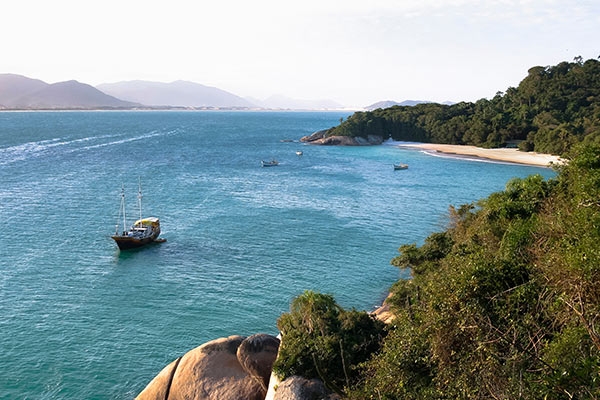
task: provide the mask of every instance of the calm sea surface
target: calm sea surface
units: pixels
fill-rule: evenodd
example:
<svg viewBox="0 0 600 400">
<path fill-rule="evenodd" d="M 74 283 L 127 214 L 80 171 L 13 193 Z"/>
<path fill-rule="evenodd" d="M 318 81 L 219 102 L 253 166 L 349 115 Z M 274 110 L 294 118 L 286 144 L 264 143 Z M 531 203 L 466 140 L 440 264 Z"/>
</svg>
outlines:
<svg viewBox="0 0 600 400">
<path fill-rule="evenodd" d="M 438 157 L 389 145 L 370 147 L 319 147 L 296 142 L 300 137 L 337 124 L 349 113 L 320 112 L 0 112 L 0 382 L 0 399 L 131 399 L 167 364 L 189 350 L 209 340 L 234 334 L 247 335 L 260 332 L 277 334 L 276 320 L 293 298 L 307 289 L 333 294 L 340 305 L 371 311 L 382 301 L 389 286 L 402 275 L 388 263 L 402 243 L 421 243 L 427 235 L 444 227 L 448 206 L 468 203 L 503 189 L 508 179 L 538 173 L 548 177 L 555 174 L 549 169 Z M 121 185 L 125 185 L 130 223 L 135 219 L 138 178 L 143 183 L 144 216 L 159 216 L 166 243 L 120 254 L 110 237 L 117 222 Z M 259 160 L 279 159 L 279 167 L 261 168 Z M 409 170 L 393 172 L 392 163 L 408 162 Z"/>
</svg>

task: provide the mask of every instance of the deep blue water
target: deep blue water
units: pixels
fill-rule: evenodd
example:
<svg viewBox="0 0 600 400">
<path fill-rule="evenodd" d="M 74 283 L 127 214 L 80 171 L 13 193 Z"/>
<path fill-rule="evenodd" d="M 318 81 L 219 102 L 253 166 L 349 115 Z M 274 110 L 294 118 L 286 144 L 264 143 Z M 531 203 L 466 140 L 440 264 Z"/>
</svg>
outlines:
<svg viewBox="0 0 600 400">
<path fill-rule="evenodd" d="M 128 399 L 134 397 L 170 361 L 209 340 L 235 334 L 247 335 L 260 332 L 277 334 L 276 320 L 293 298 L 307 289 L 333 294 L 340 305 L 372 311 L 383 299 L 389 286 L 402 275 L 389 263 L 402 243 L 420 243 L 430 233 L 444 229 L 448 206 L 472 202 L 504 187 L 508 179 L 536 173 L 552 177 L 551 169 L 435 157 L 420 152 L 388 145 L 369 147 L 324 147 L 285 142 L 337 124 L 349 113 L 320 112 L 12 112 L 0 114 L 0 307 L 0 398 L 59 399 Z M 117 221 L 121 184 L 125 185 L 131 222 L 134 218 L 138 179 L 143 183 L 144 216 L 159 216 L 166 243 L 121 254 L 110 237 Z M 279 159 L 279 167 L 260 168 L 260 159 Z M 409 170 L 393 172 L 392 163 L 408 162 Z"/>
</svg>

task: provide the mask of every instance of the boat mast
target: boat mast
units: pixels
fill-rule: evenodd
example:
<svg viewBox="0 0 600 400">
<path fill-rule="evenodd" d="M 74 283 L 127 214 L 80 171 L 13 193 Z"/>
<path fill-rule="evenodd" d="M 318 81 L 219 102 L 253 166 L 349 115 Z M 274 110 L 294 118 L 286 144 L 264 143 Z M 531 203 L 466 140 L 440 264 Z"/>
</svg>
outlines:
<svg viewBox="0 0 600 400">
<path fill-rule="evenodd" d="M 139 215 L 139 220 L 142 220 L 142 193 L 141 182 L 141 178 L 139 178 L 139 182 L 138 197 Z"/>
<path fill-rule="evenodd" d="M 125 195 L 124 186 L 122 183 L 121 198 L 121 204 L 120 209 L 123 215 L 123 229 L 125 232 L 126 228 L 126 220 L 125 201 Z M 118 229 L 118 224 L 117 222 L 116 232 L 117 236 L 119 234 Z"/>
</svg>

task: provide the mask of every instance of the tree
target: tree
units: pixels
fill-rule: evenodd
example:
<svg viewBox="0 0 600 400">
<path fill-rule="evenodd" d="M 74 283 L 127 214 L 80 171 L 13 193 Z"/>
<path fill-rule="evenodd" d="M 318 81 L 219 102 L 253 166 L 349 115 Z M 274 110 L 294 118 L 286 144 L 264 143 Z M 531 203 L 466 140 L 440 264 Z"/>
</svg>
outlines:
<svg viewBox="0 0 600 400">
<path fill-rule="evenodd" d="M 509 181 L 504 189 L 475 204 L 451 209 L 451 224 L 446 231 L 430 235 L 422 246 L 404 245 L 392 263 L 401 268 L 412 268 L 412 279 L 399 281 L 392 286 L 391 306 L 395 318 L 381 351 L 363 365 L 363 380 L 347 396 L 352 399 L 446 399 L 463 398 L 478 399 L 499 398 L 600 399 L 600 246 L 600 146 L 573 147 L 567 164 L 558 168 L 558 177 L 547 181 L 538 175 Z"/>
<path fill-rule="evenodd" d="M 277 360 L 272 368 L 278 376 L 283 379 L 293 375 L 299 375 L 309 379 L 320 378 L 329 389 L 341 394 L 348 388 L 356 384 L 359 375 L 357 366 L 368 359 L 373 353 L 377 352 L 384 334 L 383 323 L 366 313 L 353 310 L 345 310 L 339 307 L 332 296 L 311 291 L 307 291 L 293 300 L 289 312 L 282 315 L 278 320 L 278 326 L 282 335 L 282 339 Z"/>
<path fill-rule="evenodd" d="M 564 155 L 577 143 L 600 143 L 600 62 L 593 59 L 584 62 L 579 56 L 572 63 L 562 62 L 554 66 L 536 66 L 529 69 L 528 74 L 517 87 L 510 87 L 504 92 L 498 91 L 492 100 L 481 99 L 474 103 L 462 102 L 450 106 L 436 103 L 428 103 L 412 106 L 395 106 L 370 112 L 357 112 L 335 127 L 330 129 L 326 135 L 359 136 L 377 135 L 398 140 L 456 144 L 469 144 L 487 147 L 500 147 L 511 141 L 527 141 L 522 149 Z"/>
</svg>

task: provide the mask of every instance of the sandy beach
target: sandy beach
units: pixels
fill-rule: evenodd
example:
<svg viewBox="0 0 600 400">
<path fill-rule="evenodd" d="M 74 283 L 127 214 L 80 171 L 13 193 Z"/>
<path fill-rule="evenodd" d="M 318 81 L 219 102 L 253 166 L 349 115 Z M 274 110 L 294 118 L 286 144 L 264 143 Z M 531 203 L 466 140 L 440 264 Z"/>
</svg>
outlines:
<svg viewBox="0 0 600 400">
<path fill-rule="evenodd" d="M 457 155 L 482 158 L 490 160 L 539 166 L 548 167 L 554 164 L 559 164 L 564 161 L 558 156 L 533 152 L 522 152 L 515 148 L 500 148 L 488 149 L 465 145 L 452 145 L 442 144 L 420 143 L 397 142 L 398 147 L 408 147 L 421 149 L 425 151 L 442 153 L 448 155 Z"/>
</svg>

